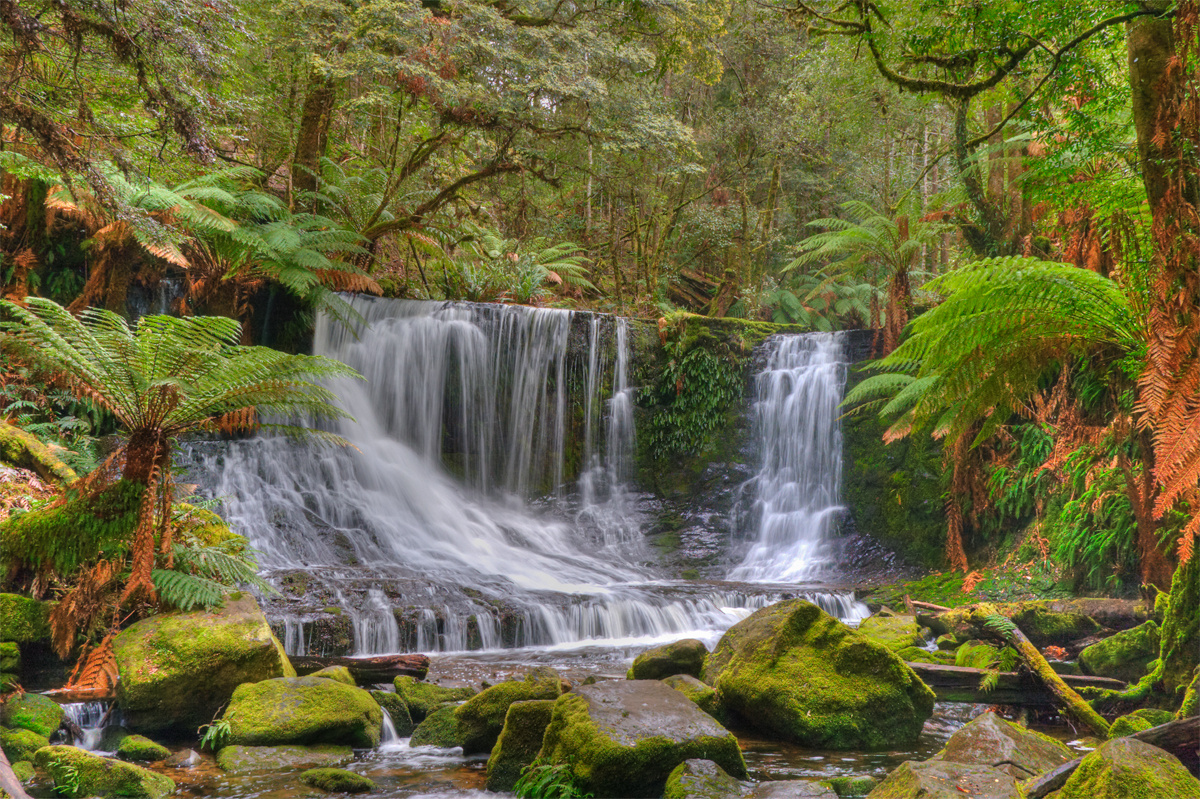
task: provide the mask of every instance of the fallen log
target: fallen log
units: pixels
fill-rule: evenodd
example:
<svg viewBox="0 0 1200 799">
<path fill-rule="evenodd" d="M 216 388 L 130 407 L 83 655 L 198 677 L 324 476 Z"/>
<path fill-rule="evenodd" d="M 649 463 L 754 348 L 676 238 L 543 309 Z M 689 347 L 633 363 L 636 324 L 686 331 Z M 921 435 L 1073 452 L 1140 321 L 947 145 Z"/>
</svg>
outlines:
<svg viewBox="0 0 1200 799">
<path fill-rule="evenodd" d="M 428 656 L 420 654 L 402 654 L 368 657 L 341 657 L 293 656 L 289 658 L 298 675 L 303 676 L 331 666 L 345 666 L 359 685 L 367 685 L 388 683 L 398 676 L 411 676 L 422 681 L 428 672 L 430 661 Z"/>
<path fill-rule="evenodd" d="M 994 689 L 987 692 L 979 687 L 984 676 L 990 673 L 984 669 L 915 662 L 908 662 L 908 666 L 933 690 L 938 700 L 943 701 L 1013 705 L 1032 707 L 1056 707 L 1055 698 L 1032 675 L 1022 672 L 999 672 Z M 1062 675 L 1062 680 L 1074 689 L 1086 687 L 1120 690 L 1126 687 L 1121 681 L 1108 678 L 1080 675 Z"/>
<path fill-rule="evenodd" d="M 1176 756 L 1193 774 L 1200 765 L 1198 750 L 1200 746 L 1200 716 L 1172 721 L 1134 734 L 1128 737 L 1156 746 Z M 1077 758 L 1023 785 L 1027 799 L 1040 799 L 1063 787 L 1069 778 L 1080 765 L 1082 758 Z"/>
<path fill-rule="evenodd" d="M 115 686 L 109 686 L 82 689 L 72 688 L 63 688 L 53 689 L 43 692 L 45 696 L 61 704 L 68 704 L 90 702 L 107 702 L 116 700 Z"/>
<path fill-rule="evenodd" d="M 9 762 L 1 749 L 0 751 L 0 795 L 6 796 L 12 799 L 30 799 L 29 795 L 25 790 L 13 771 Z"/>
</svg>

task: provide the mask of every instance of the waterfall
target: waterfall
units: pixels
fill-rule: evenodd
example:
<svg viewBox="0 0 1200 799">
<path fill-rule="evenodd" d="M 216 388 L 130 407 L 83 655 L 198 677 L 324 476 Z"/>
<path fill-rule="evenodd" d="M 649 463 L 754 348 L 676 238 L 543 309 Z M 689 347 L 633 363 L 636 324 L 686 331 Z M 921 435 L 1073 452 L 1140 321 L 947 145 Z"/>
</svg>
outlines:
<svg viewBox="0 0 1200 799">
<path fill-rule="evenodd" d="M 829 564 L 828 540 L 842 510 L 839 504 L 842 458 L 841 430 L 838 419 L 846 372 L 840 337 L 830 332 L 776 337 L 770 340 L 766 366 L 755 378 L 754 420 L 763 463 L 754 481 L 754 517 L 758 519 L 758 535 L 741 564 L 732 570 L 729 578 L 759 582 L 800 582 L 815 579 Z"/>
</svg>

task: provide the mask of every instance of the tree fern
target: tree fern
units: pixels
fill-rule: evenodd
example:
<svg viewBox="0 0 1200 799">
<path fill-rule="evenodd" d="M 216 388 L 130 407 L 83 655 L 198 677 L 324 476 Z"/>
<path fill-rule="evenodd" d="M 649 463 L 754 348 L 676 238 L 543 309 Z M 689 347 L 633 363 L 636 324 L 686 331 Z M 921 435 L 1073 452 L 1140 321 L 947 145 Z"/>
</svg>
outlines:
<svg viewBox="0 0 1200 799">
<path fill-rule="evenodd" d="M 199 607 L 211 607 L 222 602 L 229 589 L 219 582 L 201 576 L 173 570 L 157 569 L 152 571 L 151 578 L 160 601 L 166 605 L 187 611 Z"/>
</svg>

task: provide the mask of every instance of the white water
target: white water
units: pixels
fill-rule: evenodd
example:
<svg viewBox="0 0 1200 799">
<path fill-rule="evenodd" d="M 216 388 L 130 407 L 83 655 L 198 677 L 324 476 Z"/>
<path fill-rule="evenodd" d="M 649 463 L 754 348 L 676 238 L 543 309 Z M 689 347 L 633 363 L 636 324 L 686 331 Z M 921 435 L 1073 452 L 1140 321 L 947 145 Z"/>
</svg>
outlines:
<svg viewBox="0 0 1200 799">
<path fill-rule="evenodd" d="M 732 570 L 729 579 L 762 582 L 792 583 L 813 580 L 832 564 L 828 543 L 842 509 L 839 503 L 842 461 L 842 444 L 839 415 L 846 374 L 841 342 L 835 333 L 780 336 L 768 342 L 771 348 L 765 369 L 756 376 L 754 415 L 763 464 L 754 481 L 754 515 L 759 519 L 757 537 L 741 564 Z"/>
<path fill-rule="evenodd" d="M 112 719 L 113 706 L 103 702 L 87 702 L 83 703 L 69 703 L 61 706 L 66 720 L 74 724 L 83 735 L 73 736 L 72 745 L 87 750 L 96 750 L 100 743 L 105 726 L 121 723 Z"/>
</svg>

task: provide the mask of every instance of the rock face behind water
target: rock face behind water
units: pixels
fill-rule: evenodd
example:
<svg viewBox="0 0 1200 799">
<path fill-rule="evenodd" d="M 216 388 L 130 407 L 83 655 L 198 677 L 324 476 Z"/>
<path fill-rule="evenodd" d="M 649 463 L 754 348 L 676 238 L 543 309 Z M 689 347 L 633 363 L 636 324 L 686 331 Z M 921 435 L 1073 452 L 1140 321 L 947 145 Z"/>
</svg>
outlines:
<svg viewBox="0 0 1200 799">
<path fill-rule="evenodd" d="M 1008 774 L 1016 780 L 1025 780 L 1051 770 L 1071 760 L 1074 756 L 1068 748 L 1060 742 L 1002 719 L 994 713 L 988 712 L 979 716 L 953 734 L 943 749 L 932 759 L 948 762 L 991 766 Z"/>
<path fill-rule="evenodd" d="M 274 679 L 238 686 L 223 717 L 230 727 L 229 743 L 252 746 L 329 743 L 349 745 L 356 748 L 373 748 L 379 744 L 383 711 L 368 691 L 333 680 L 310 676 Z"/>
<path fill-rule="evenodd" d="M 745 778 L 746 769 L 736 738 L 681 693 L 660 682 L 648 680 L 604 682 L 582 687 L 557 699 L 538 759 L 546 763 L 568 765 L 581 789 L 598 797 L 659 797 L 672 770 L 686 760 L 696 758 L 710 759 L 734 777 Z"/>
<path fill-rule="evenodd" d="M 1106 742 L 1087 755 L 1060 791 L 1051 795 L 1058 799 L 1177 799 L 1200 799 L 1200 782 L 1171 754 L 1151 745 L 1129 738 L 1123 738 Z"/>
<path fill-rule="evenodd" d="M 679 674 L 699 677 L 708 651 L 704 643 L 697 639 L 686 639 L 647 650 L 636 657 L 627 674 L 628 679 L 643 680 L 657 680 Z"/>
<path fill-rule="evenodd" d="M 924 762 L 907 761 L 894 770 L 876 787 L 868 795 L 868 799 L 965 799 L 1022 799 L 1022 795 L 1015 781 L 1006 773 L 990 766 L 932 760 Z"/>
<path fill-rule="evenodd" d="M 811 747 L 838 749 L 876 749 L 912 743 L 918 738 L 925 720 L 932 714 L 934 694 L 900 658 L 883 645 L 862 636 L 805 600 L 789 600 L 761 609 L 728 630 L 704 666 L 704 681 L 716 688 L 721 706 L 762 732 Z"/>
<path fill-rule="evenodd" d="M 169 731 L 193 735 L 199 726 L 208 723 L 233 694 L 238 685 L 295 674 L 254 598 L 248 594 L 228 598 L 223 606 L 209 610 L 159 615 L 137 623 L 115 636 L 114 649 L 119 675 L 117 698 L 129 728 L 149 733 Z"/>
</svg>

